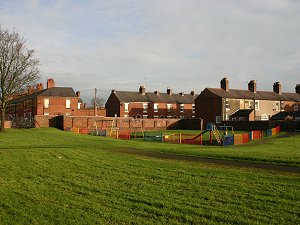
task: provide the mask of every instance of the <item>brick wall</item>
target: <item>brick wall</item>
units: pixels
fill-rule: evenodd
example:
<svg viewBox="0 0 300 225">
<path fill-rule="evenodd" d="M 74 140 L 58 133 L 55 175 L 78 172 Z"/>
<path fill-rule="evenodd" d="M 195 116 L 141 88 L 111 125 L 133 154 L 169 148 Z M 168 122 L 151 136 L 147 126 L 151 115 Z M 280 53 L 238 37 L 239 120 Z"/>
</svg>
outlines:
<svg viewBox="0 0 300 225">
<path fill-rule="evenodd" d="M 179 128 L 179 123 L 180 119 L 140 119 L 132 120 L 124 118 L 116 118 L 118 119 L 107 117 L 81 117 L 67 116 L 63 116 L 63 130 L 67 130 L 74 127 L 79 128 L 94 128 L 97 126 L 98 129 L 106 129 L 112 125 L 113 121 L 115 126 L 121 129 L 135 130 L 138 129 L 152 130 L 169 129 L 174 129 Z"/>
</svg>

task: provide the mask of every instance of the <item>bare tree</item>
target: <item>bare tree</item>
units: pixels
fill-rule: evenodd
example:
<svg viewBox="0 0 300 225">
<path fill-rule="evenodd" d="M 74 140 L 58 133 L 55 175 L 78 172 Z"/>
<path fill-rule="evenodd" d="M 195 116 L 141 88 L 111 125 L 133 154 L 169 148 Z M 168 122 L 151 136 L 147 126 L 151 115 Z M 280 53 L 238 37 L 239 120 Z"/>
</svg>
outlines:
<svg viewBox="0 0 300 225">
<path fill-rule="evenodd" d="M 100 97 L 96 97 L 96 102 L 95 100 L 94 96 L 90 101 L 91 105 L 93 105 L 94 107 L 95 103 L 97 108 L 102 107 L 104 106 L 105 100 L 104 99 Z"/>
<path fill-rule="evenodd" d="M 27 87 L 35 83 L 39 78 L 39 73 L 38 68 L 39 60 L 34 57 L 34 50 L 31 50 L 26 47 L 26 41 L 15 30 L 11 31 L 7 29 L 2 28 L 0 24 L 0 102 L 1 122 L 1 126 L 0 131 L 4 131 L 4 125 L 6 109 L 9 101 L 15 96 L 20 93 L 24 93 Z"/>
</svg>

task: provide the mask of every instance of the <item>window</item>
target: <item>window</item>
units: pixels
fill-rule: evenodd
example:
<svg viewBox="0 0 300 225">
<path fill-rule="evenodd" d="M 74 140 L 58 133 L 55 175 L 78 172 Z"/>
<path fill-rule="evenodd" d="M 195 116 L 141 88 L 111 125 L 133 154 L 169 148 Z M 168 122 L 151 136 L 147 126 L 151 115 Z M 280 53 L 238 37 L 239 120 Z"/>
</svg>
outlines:
<svg viewBox="0 0 300 225">
<path fill-rule="evenodd" d="M 220 116 L 216 116 L 216 123 L 220 123 L 221 116 L 220 118 Z"/>
<path fill-rule="evenodd" d="M 281 111 L 284 111 L 284 103 L 282 101 L 280 105 L 281 105 Z"/>
<path fill-rule="evenodd" d="M 154 104 L 154 112 L 158 112 L 158 104 Z"/>
<path fill-rule="evenodd" d="M 229 101 L 227 100 L 225 100 L 225 108 L 226 110 L 230 110 Z"/>
<path fill-rule="evenodd" d="M 148 117 L 148 115 L 143 115 L 143 119 L 147 119 Z"/>
<path fill-rule="evenodd" d="M 154 118 L 157 119 L 160 117 L 158 115 L 154 115 Z"/>
<path fill-rule="evenodd" d="M 82 108 L 81 107 L 81 103 L 78 103 L 78 109 Z"/>
<path fill-rule="evenodd" d="M 167 112 L 171 112 L 172 106 L 172 104 L 167 104 Z"/>
<path fill-rule="evenodd" d="M 276 102 L 275 105 L 275 109 L 276 111 L 280 111 L 280 102 Z"/>
<path fill-rule="evenodd" d="M 255 101 L 255 110 L 259 110 L 259 102 L 257 101 Z"/>
<path fill-rule="evenodd" d="M 192 113 L 195 113 L 195 104 L 192 104 Z"/>
<path fill-rule="evenodd" d="M 129 103 L 124 103 L 125 108 L 125 112 L 129 112 Z"/>
<path fill-rule="evenodd" d="M 144 103 L 143 106 L 143 112 L 146 113 L 148 108 L 148 104 L 146 103 Z"/>
<path fill-rule="evenodd" d="M 66 108 L 69 109 L 71 108 L 71 100 L 67 99 L 66 100 Z"/>
<path fill-rule="evenodd" d="M 184 104 L 180 104 L 180 112 L 183 113 L 184 111 Z"/>
<path fill-rule="evenodd" d="M 45 112 L 44 115 L 48 115 L 50 114 Z"/>
<path fill-rule="evenodd" d="M 50 104 L 49 100 L 50 99 L 44 99 L 44 108 L 49 108 L 49 102 Z"/>
</svg>

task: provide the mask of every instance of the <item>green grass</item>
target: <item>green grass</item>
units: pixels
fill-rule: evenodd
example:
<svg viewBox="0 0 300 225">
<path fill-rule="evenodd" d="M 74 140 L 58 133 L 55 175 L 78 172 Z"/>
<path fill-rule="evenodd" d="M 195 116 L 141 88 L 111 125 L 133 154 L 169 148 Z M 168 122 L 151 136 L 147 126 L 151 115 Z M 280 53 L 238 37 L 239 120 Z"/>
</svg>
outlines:
<svg viewBox="0 0 300 225">
<path fill-rule="evenodd" d="M 131 148 L 148 150 L 178 152 L 185 152 L 191 147 L 190 154 L 197 150 L 205 151 L 212 156 L 214 151 L 224 151 L 225 156 L 231 148 L 193 146 L 158 143 L 147 143 L 139 141 L 126 141 L 90 136 L 77 135 L 52 129 L 30 129 L 26 130 L 10 130 L 4 133 L 0 133 L 0 224 L 299 224 L 300 192 L 300 182 L 299 175 L 294 173 L 285 173 L 264 170 L 215 166 L 208 164 L 181 162 L 173 160 L 156 159 L 120 153 L 115 151 Z M 252 149 L 261 146 L 260 152 L 266 151 L 262 147 L 275 142 L 273 147 L 279 144 L 283 145 L 287 156 L 281 155 L 276 151 L 273 155 L 279 155 L 285 163 L 289 163 L 290 156 L 297 152 L 297 148 L 287 151 L 291 142 L 299 142 L 299 135 L 287 138 L 269 138 L 266 143 L 258 143 L 231 149 L 245 151 L 256 151 Z"/>
</svg>

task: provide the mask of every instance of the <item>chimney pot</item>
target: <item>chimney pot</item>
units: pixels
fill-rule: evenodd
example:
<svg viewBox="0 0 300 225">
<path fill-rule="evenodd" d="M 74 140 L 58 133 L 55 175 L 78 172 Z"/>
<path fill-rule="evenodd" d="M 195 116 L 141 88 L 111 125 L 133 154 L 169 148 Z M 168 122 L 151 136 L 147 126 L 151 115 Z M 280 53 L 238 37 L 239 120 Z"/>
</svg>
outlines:
<svg viewBox="0 0 300 225">
<path fill-rule="evenodd" d="M 44 89 L 44 87 L 42 83 L 38 83 L 36 87 L 37 91 L 40 91 Z"/>
<path fill-rule="evenodd" d="M 182 96 L 184 96 L 184 92 L 182 92 L 178 93 Z"/>
<path fill-rule="evenodd" d="M 172 95 L 172 89 L 171 88 L 167 88 L 167 93 L 168 95 Z"/>
<path fill-rule="evenodd" d="M 300 94 L 300 84 L 297 84 L 295 88 L 296 93 Z"/>
<path fill-rule="evenodd" d="M 80 97 L 80 91 L 77 91 L 76 94 L 77 97 Z"/>
<path fill-rule="evenodd" d="M 140 94 L 145 95 L 145 87 L 144 86 L 140 86 L 139 91 Z"/>
<path fill-rule="evenodd" d="M 281 94 L 281 88 L 282 90 L 281 83 L 279 82 L 275 82 L 273 85 L 273 92 L 280 94 Z"/>
<path fill-rule="evenodd" d="M 55 83 L 53 78 L 49 78 L 51 79 L 47 79 L 47 89 L 55 87 Z"/>
<path fill-rule="evenodd" d="M 256 93 L 256 80 L 251 80 L 248 84 L 248 90 L 254 93 Z"/>
<path fill-rule="evenodd" d="M 116 93 L 116 91 L 117 90 L 113 89 L 112 88 L 111 93 Z"/>
<path fill-rule="evenodd" d="M 155 94 L 158 95 L 159 95 L 159 92 L 158 91 L 154 91 Z"/>
<path fill-rule="evenodd" d="M 229 91 L 229 81 L 226 77 L 222 79 L 220 83 L 221 85 L 221 89 L 223 89 L 225 91 Z"/>
<path fill-rule="evenodd" d="M 195 96 L 195 92 L 193 90 L 192 92 L 191 90 L 190 95 Z"/>
</svg>

